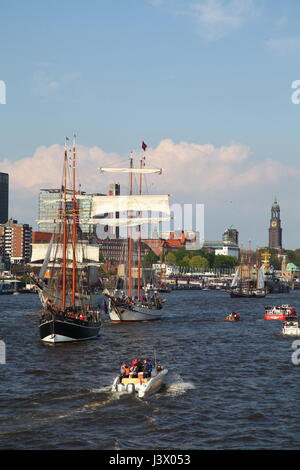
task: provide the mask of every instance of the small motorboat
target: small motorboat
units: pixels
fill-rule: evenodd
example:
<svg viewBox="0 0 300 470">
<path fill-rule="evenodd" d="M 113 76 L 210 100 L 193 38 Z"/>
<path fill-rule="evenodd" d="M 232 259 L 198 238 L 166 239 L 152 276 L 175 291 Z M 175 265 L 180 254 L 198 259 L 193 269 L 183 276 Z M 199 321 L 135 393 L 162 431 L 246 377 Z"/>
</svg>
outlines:
<svg viewBox="0 0 300 470">
<path fill-rule="evenodd" d="M 164 379 L 167 373 L 168 373 L 168 369 L 162 366 L 156 364 L 154 368 L 153 368 L 149 377 L 144 377 L 144 372 L 139 372 L 137 376 L 130 377 L 130 375 L 123 377 L 120 375 L 117 376 L 114 381 L 112 387 L 112 392 L 122 394 L 126 393 L 129 394 L 136 394 L 139 398 L 143 398 L 147 397 L 160 389 L 163 384 Z"/>
<path fill-rule="evenodd" d="M 296 336 L 300 336 L 300 330 L 298 322 L 293 316 L 292 318 L 288 318 L 283 322 L 282 333 L 284 335 Z"/>
<path fill-rule="evenodd" d="M 227 321 L 235 322 L 240 320 L 240 315 L 237 313 L 233 312 L 229 314 L 225 319 Z"/>
<path fill-rule="evenodd" d="M 266 306 L 265 309 L 264 319 L 269 320 L 286 320 L 287 318 L 291 318 L 296 319 L 297 317 L 297 312 L 295 308 L 289 305 L 282 305 L 280 306 Z"/>
</svg>

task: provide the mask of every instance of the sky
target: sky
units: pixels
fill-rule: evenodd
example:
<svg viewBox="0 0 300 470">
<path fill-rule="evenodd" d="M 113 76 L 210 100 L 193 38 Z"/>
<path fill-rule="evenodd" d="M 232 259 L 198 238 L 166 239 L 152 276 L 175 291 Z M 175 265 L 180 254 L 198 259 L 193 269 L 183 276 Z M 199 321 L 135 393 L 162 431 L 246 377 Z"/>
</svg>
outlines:
<svg viewBox="0 0 300 470">
<path fill-rule="evenodd" d="M 36 229 L 39 189 L 60 186 L 64 140 L 75 132 L 78 148 L 78 171 L 82 188 L 88 191 L 106 192 L 109 183 L 116 180 L 108 176 L 101 176 L 96 169 L 101 166 L 128 165 L 128 156 L 132 150 L 138 165 L 142 139 L 147 143 L 146 157 L 147 165 L 163 167 L 163 175 L 151 177 L 149 186 L 153 192 L 169 192 L 176 203 L 205 204 L 205 239 L 217 241 L 228 227 L 233 226 L 239 230 L 241 245 L 267 246 L 271 206 L 276 196 L 281 208 L 284 247 L 291 250 L 300 247 L 300 213 L 298 209 L 300 169 L 300 85 L 300 3 L 296 0 L 114 0 L 53 0 L 49 2 L 12 0 L 1 4 L 0 27 L 0 79 L 5 85 L 5 101 L 0 86 L 0 171 L 10 174 L 10 200 L 9 215 L 20 222 L 29 223 Z"/>
</svg>

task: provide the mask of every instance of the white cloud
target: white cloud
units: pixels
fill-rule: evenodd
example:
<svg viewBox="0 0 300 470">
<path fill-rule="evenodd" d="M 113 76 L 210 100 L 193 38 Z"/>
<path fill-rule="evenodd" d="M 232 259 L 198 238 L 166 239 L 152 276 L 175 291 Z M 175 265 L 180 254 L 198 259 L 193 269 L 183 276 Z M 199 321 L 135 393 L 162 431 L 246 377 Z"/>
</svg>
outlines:
<svg viewBox="0 0 300 470">
<path fill-rule="evenodd" d="M 253 0 L 205 0 L 203 1 L 199 1 L 192 6 L 199 28 L 198 30 L 203 39 L 210 41 L 214 41 L 222 38 L 241 28 L 253 13 L 255 8 Z"/>
<path fill-rule="evenodd" d="M 265 159 L 259 163 L 253 162 L 250 148 L 240 143 L 233 143 L 217 147 L 211 144 L 199 144 L 184 142 L 176 143 L 169 139 L 164 139 L 154 148 L 149 147 L 145 153 L 147 166 L 164 168 L 161 176 L 154 175 L 147 181 L 150 192 L 167 192 L 172 194 L 174 202 L 193 202 L 222 207 L 225 200 L 247 201 L 250 192 L 256 197 L 265 197 L 266 193 L 273 197 L 273 188 L 279 184 L 283 186 L 299 178 L 300 170 L 270 159 Z M 38 197 L 40 188 L 59 188 L 62 182 L 62 167 L 64 150 L 62 146 L 55 144 L 48 147 L 39 147 L 33 155 L 16 161 L 6 159 L 0 162 L 0 171 L 8 172 L 10 176 L 10 215 L 22 222 L 34 223 L 38 216 Z M 128 186 L 128 174 L 123 180 L 114 174 L 100 174 L 96 168 L 103 166 L 123 166 L 125 158 L 115 153 L 106 152 L 98 147 L 77 146 L 78 159 L 78 181 L 84 191 L 106 193 L 110 182 L 120 182 L 124 194 Z M 141 152 L 136 157 L 136 165 L 138 165 Z M 128 157 L 124 163 L 128 166 Z M 145 191 L 147 187 L 146 181 L 144 185 Z M 252 215 L 255 221 L 255 212 Z"/>
<path fill-rule="evenodd" d="M 168 10 L 174 14 L 181 15 L 190 17 L 197 24 L 197 31 L 202 39 L 206 41 L 215 41 L 223 38 L 238 30 L 244 26 L 250 18 L 257 14 L 258 10 L 257 4 L 257 0 L 175 0 L 171 1 L 165 0 L 148 0 L 153 6 L 160 7 L 165 6 Z"/>
</svg>

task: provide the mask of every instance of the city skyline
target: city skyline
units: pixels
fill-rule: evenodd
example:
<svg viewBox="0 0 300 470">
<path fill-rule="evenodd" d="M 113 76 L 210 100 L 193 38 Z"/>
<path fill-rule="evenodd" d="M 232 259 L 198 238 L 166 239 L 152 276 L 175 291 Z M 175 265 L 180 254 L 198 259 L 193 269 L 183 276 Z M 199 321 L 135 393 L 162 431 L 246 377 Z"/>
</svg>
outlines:
<svg viewBox="0 0 300 470">
<path fill-rule="evenodd" d="M 299 233 L 300 217 L 295 209 L 300 171 L 298 152 L 298 126 L 300 106 L 296 104 L 299 63 L 300 37 L 298 33 L 300 7 L 292 1 L 271 3 L 258 0 L 187 0 L 150 0 L 102 3 L 91 0 L 88 7 L 80 2 L 52 2 L 40 9 L 36 0 L 25 5 L 18 1 L 2 7 L 0 39 L 5 46 L 0 52 L 2 68 L 0 78 L 6 85 L 6 104 L 0 104 L 0 171 L 10 175 L 10 207 L 9 216 L 35 227 L 38 211 L 38 193 L 43 186 L 56 188 L 60 178 L 64 139 L 76 132 L 78 139 L 79 172 L 85 191 L 102 192 L 113 180 L 106 180 L 97 173 L 97 167 L 128 164 L 129 151 L 134 150 L 138 160 L 143 139 L 147 145 L 147 165 L 163 167 L 163 182 L 151 180 L 157 192 L 167 189 L 175 203 L 200 203 L 205 205 L 205 239 L 213 239 L 231 225 L 238 227 L 241 243 L 245 245 L 251 240 L 253 247 L 268 245 L 269 210 L 276 192 L 281 207 L 284 248 L 294 249 L 300 247 Z"/>
</svg>

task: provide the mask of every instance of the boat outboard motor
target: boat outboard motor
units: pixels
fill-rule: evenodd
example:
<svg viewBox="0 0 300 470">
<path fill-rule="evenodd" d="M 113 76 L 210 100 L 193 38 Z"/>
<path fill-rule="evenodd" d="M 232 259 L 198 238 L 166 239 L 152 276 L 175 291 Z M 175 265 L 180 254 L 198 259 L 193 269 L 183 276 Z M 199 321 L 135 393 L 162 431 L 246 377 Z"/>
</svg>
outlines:
<svg viewBox="0 0 300 470">
<path fill-rule="evenodd" d="M 125 385 L 122 383 L 118 383 L 116 387 L 116 391 L 119 392 L 124 392 L 125 390 Z"/>
<path fill-rule="evenodd" d="M 135 391 L 135 385 L 133 383 L 129 383 L 128 385 L 127 383 L 126 390 L 128 393 L 134 393 Z"/>
</svg>

